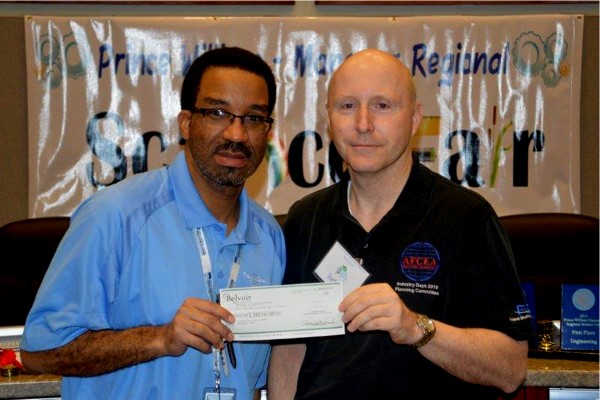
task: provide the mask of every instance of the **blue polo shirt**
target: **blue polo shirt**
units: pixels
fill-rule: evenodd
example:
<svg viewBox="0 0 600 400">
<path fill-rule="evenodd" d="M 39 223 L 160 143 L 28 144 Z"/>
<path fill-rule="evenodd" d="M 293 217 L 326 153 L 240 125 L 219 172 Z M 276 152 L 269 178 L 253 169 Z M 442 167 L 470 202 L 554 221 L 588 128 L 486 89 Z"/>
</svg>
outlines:
<svg viewBox="0 0 600 400">
<path fill-rule="evenodd" d="M 170 166 L 136 175 L 96 193 L 83 202 L 72 215 L 70 227 L 58 248 L 41 286 L 26 322 L 21 348 L 28 351 L 46 350 L 65 345 L 86 331 L 109 329 L 120 330 L 139 326 L 162 325 L 171 321 L 177 310 L 187 297 L 208 298 L 194 232 L 195 228 L 202 228 L 208 243 L 215 289 L 226 287 L 236 250 L 241 247 L 241 264 L 236 287 L 280 284 L 284 273 L 285 259 L 284 239 L 280 227 L 272 215 L 249 198 L 245 188 L 240 197 L 241 209 L 239 223 L 227 237 L 225 225 L 214 218 L 195 189 L 182 151 Z M 95 377 L 64 377 L 62 383 L 62 398 L 151 399 L 202 399 L 205 388 L 214 386 L 213 356 L 190 348 L 180 357 L 164 357 Z M 237 368 L 228 376 L 222 376 L 222 387 L 236 389 L 237 399 L 251 399 L 253 389 L 264 387 L 270 348 L 267 343 L 236 343 Z"/>
</svg>

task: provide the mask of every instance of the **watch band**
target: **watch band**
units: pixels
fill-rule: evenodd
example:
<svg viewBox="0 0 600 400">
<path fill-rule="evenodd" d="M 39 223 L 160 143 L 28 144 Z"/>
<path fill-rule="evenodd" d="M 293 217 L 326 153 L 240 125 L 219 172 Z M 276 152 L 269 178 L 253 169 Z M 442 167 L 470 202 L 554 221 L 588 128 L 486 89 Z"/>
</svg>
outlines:
<svg viewBox="0 0 600 400">
<path fill-rule="evenodd" d="M 436 327 L 434 321 L 425 315 L 416 313 L 417 319 L 417 324 L 423 332 L 423 337 L 418 341 L 412 345 L 416 349 L 420 348 L 429 342 L 434 336 L 436 332 Z"/>
</svg>

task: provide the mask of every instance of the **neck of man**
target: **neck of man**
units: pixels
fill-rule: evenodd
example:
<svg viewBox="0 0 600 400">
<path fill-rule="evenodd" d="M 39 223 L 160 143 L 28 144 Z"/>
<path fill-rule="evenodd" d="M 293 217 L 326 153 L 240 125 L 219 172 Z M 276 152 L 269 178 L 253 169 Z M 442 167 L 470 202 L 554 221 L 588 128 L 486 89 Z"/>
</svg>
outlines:
<svg viewBox="0 0 600 400">
<path fill-rule="evenodd" d="M 381 220 L 389 211 L 393 207 L 405 186 L 409 176 L 412 165 L 412 161 L 399 164 L 397 168 L 388 168 L 382 171 L 374 172 L 359 172 L 349 169 L 351 184 L 348 194 L 348 206 L 350 211 L 353 216 L 361 225 L 365 231 L 370 232 Z"/>
<path fill-rule="evenodd" d="M 190 158 L 186 157 L 193 181 L 197 191 L 211 213 L 217 220 L 227 225 L 227 234 L 229 234 L 238 223 L 240 212 L 240 207 L 239 198 L 243 189 L 243 185 L 229 186 L 216 184 L 215 182 L 211 181 L 205 176 L 197 171 L 193 162 Z"/>
<path fill-rule="evenodd" d="M 227 235 L 234 229 L 238 222 L 240 213 L 239 194 L 241 190 L 236 193 L 238 194 L 223 194 L 222 192 L 204 191 L 199 190 L 200 195 L 203 199 L 207 207 L 217 220 L 227 225 Z"/>
</svg>

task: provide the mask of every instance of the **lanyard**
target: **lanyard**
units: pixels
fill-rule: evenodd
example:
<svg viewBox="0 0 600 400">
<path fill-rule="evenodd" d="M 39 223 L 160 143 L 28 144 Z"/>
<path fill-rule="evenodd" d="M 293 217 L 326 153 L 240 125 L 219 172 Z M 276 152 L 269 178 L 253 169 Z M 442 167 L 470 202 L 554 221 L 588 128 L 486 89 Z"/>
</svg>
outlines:
<svg viewBox="0 0 600 400">
<path fill-rule="evenodd" d="M 218 303 L 218 296 L 216 293 L 212 276 L 212 264 L 210 258 L 206 239 L 202 228 L 196 228 L 194 231 L 196 242 L 200 257 L 205 284 L 209 300 Z M 215 375 L 215 388 L 220 391 L 220 387 L 221 367 L 226 376 L 230 375 L 226 356 L 225 358 L 223 351 L 213 347 L 212 351 L 213 355 L 213 367 Z M 241 245 L 238 245 L 231 268 L 230 274 L 228 279 L 227 288 L 232 288 L 236 284 L 240 267 L 241 251 Z"/>
<path fill-rule="evenodd" d="M 202 228 L 198 228 L 194 230 L 196 241 L 201 261 L 203 274 L 209 299 L 214 302 L 217 302 L 217 298 L 212 277 L 212 264 L 210 258 L 207 244 L 204 233 Z M 239 244 L 231 267 L 230 275 L 228 281 L 227 288 L 235 287 L 237 280 L 240 267 L 241 251 L 241 247 Z"/>
</svg>

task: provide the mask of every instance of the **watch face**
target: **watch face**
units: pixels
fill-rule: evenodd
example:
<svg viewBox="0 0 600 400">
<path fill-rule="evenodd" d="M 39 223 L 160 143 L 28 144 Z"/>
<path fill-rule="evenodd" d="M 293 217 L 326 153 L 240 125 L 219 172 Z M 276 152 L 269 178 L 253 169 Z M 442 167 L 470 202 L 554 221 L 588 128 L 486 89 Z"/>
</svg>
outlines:
<svg viewBox="0 0 600 400">
<path fill-rule="evenodd" d="M 426 326 L 428 331 L 433 331 L 434 329 L 434 325 L 432 320 L 428 318 L 426 318 L 425 325 Z"/>
<path fill-rule="evenodd" d="M 423 336 L 418 342 L 413 345 L 413 347 L 418 348 L 422 347 L 424 345 L 429 342 L 435 333 L 435 324 L 431 319 L 426 316 L 421 314 L 416 314 L 418 315 L 417 319 L 417 323 L 423 331 Z"/>
<path fill-rule="evenodd" d="M 429 334 L 434 328 L 434 326 L 433 321 L 426 316 L 424 315 L 419 315 L 418 320 L 418 324 L 424 329 L 425 333 L 425 334 Z"/>
</svg>

